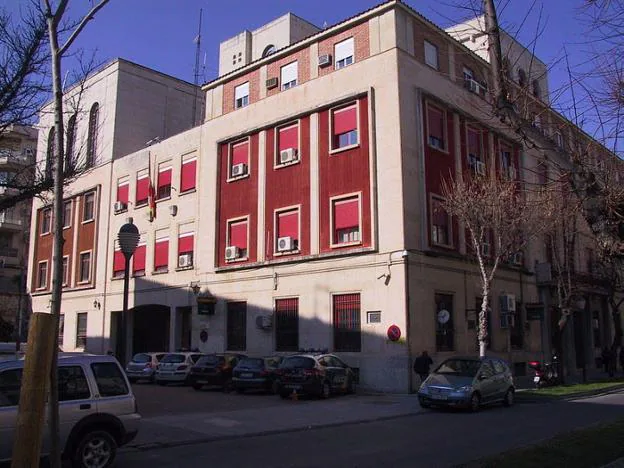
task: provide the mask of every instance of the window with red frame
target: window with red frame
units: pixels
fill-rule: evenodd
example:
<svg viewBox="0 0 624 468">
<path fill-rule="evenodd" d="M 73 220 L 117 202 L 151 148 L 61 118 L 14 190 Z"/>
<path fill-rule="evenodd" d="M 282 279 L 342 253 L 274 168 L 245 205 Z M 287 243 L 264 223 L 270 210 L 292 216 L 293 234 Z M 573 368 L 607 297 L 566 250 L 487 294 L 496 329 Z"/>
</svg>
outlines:
<svg viewBox="0 0 624 468">
<path fill-rule="evenodd" d="M 163 166 L 159 168 L 157 186 L 157 199 L 162 199 L 169 198 L 171 195 L 172 169 L 171 166 Z"/>
<path fill-rule="evenodd" d="M 129 200 L 129 182 L 128 177 L 118 180 L 117 191 L 117 201 L 123 203 L 127 205 Z"/>
<path fill-rule="evenodd" d="M 484 170 L 484 162 L 482 156 L 481 133 L 479 130 L 469 127 L 468 126 L 467 133 L 467 143 L 469 166 L 476 172 L 481 174 Z"/>
<path fill-rule="evenodd" d="M 350 146 L 356 145 L 359 143 L 358 136 L 358 122 L 357 103 L 346 107 L 331 110 L 332 134 L 331 149 L 338 149 Z"/>
<path fill-rule="evenodd" d="M 299 348 L 299 327 L 298 298 L 289 298 L 285 299 L 275 299 L 275 327 L 276 351 L 297 351 Z"/>
<path fill-rule="evenodd" d="M 361 346 L 360 293 L 354 293 L 352 294 L 342 294 L 333 296 L 333 333 L 334 351 L 339 352 L 361 352 Z"/>
<path fill-rule="evenodd" d="M 276 165 L 287 164 L 299 161 L 299 126 L 297 122 L 295 124 L 282 127 L 277 129 L 276 136 L 277 134 L 277 146 Z"/>
<path fill-rule="evenodd" d="M 47 261 L 43 261 L 38 264 L 37 281 L 37 289 L 43 289 L 47 288 L 47 279 L 48 267 L 48 263 Z"/>
<path fill-rule="evenodd" d="M 161 238 L 156 240 L 155 244 L 154 253 L 154 272 L 166 272 L 168 269 L 169 240 L 168 238 L 167 238 Z"/>
<path fill-rule="evenodd" d="M 445 115 L 444 111 L 428 103 L 427 108 L 428 141 L 429 146 L 439 150 L 446 150 L 446 144 L 444 127 L 445 119 Z"/>
<path fill-rule="evenodd" d="M 246 140 L 241 142 L 232 143 L 230 147 L 230 155 L 229 178 L 235 178 L 247 175 L 249 167 L 249 141 Z"/>
<path fill-rule="evenodd" d="M 248 251 L 248 222 L 245 218 L 245 220 L 232 221 L 228 223 L 227 243 L 228 247 L 236 247 L 238 251 L 238 255 L 237 258 L 246 258 Z"/>
<path fill-rule="evenodd" d="M 181 169 L 180 192 L 182 193 L 190 191 L 196 189 L 196 174 L 197 158 L 193 157 L 182 161 Z"/>
<path fill-rule="evenodd" d="M 135 251 L 132 258 L 133 262 L 133 276 L 141 276 L 145 274 L 146 258 L 146 243 L 140 243 Z"/>
<path fill-rule="evenodd" d="M 360 222 L 360 217 L 359 196 L 351 197 L 332 201 L 333 232 L 332 233 L 332 243 L 336 245 L 356 243 L 361 241 Z"/>
<path fill-rule="evenodd" d="M 121 278 L 124 276 L 125 264 L 125 257 L 123 253 L 119 248 L 114 251 L 113 272 L 113 278 Z"/>
<path fill-rule="evenodd" d="M 137 176 L 135 198 L 135 206 L 137 207 L 145 205 L 148 203 L 149 189 L 149 178 L 146 170 L 145 173 Z"/>
<path fill-rule="evenodd" d="M 189 267 L 193 266 L 194 242 L 194 233 L 190 232 L 191 233 L 184 233 L 179 235 L 178 240 L 178 267 L 182 268 Z"/>
<path fill-rule="evenodd" d="M 299 249 L 299 209 L 294 209 L 276 213 L 276 243 L 275 250 L 282 253 L 291 251 L 295 251 Z"/>
<path fill-rule="evenodd" d="M 443 208 L 441 199 L 437 198 L 432 198 L 431 203 L 431 224 L 432 228 L 431 235 L 431 240 L 432 244 L 442 245 L 447 246 L 451 245 L 450 219 L 447 213 Z"/>
</svg>

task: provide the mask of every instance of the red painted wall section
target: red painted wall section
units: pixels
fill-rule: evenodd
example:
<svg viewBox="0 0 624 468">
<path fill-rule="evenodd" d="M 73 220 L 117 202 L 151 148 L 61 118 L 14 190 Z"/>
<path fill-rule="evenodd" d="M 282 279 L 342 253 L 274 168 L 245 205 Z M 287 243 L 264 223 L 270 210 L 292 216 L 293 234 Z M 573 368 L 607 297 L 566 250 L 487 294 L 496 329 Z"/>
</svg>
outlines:
<svg viewBox="0 0 624 468">
<path fill-rule="evenodd" d="M 73 197 L 71 200 L 72 211 L 71 226 L 63 230 L 63 237 L 64 241 L 63 248 L 63 255 L 68 257 L 68 282 L 66 287 L 72 287 L 72 282 L 73 262 L 74 260 L 72 255 L 74 246 L 74 235 L 76 231 L 76 226 L 81 222 L 76 216 L 76 212 L 78 208 L 78 201 L 79 197 Z"/>
<path fill-rule="evenodd" d="M 217 232 L 217 266 L 235 265 L 257 261 L 257 214 L 258 192 L 258 133 L 249 136 L 250 143 L 249 176 L 241 179 L 227 182 L 228 170 L 228 160 L 229 142 L 222 143 L 219 148 L 220 159 L 219 164 L 219 185 L 218 190 L 219 196 Z M 227 219 L 249 216 L 248 259 L 244 262 L 225 262 L 225 253 L 227 234 Z"/>
<path fill-rule="evenodd" d="M 358 99 L 359 115 L 359 131 L 360 141 L 358 146 L 331 155 L 329 150 L 330 140 L 330 108 L 319 113 L 319 170 L 320 252 L 336 252 L 355 248 L 370 247 L 372 243 L 371 219 L 370 179 L 368 120 L 368 97 Z M 331 236 L 330 229 L 330 198 L 355 192 L 361 192 L 361 203 L 362 209 L 361 244 L 342 247 L 330 247 Z"/>
<path fill-rule="evenodd" d="M 76 257 L 73 261 L 73 267 L 76 274 L 76 286 L 80 279 L 80 253 L 91 250 L 91 278 L 89 282 L 80 284 L 81 287 L 90 286 L 94 286 L 97 273 L 96 269 L 97 261 L 96 238 L 99 215 L 100 195 L 99 191 L 94 189 L 96 195 L 94 211 L 94 220 L 89 222 L 83 223 L 84 198 L 86 193 L 75 199 L 80 201 L 80 206 L 77 221 L 77 233 L 76 240 L 77 246 Z"/>
<path fill-rule="evenodd" d="M 259 86 L 265 84 L 259 82 L 259 68 L 244 75 L 227 82 L 223 86 L 223 114 L 224 114 L 234 111 L 234 105 L 235 87 L 249 81 L 249 105 L 259 101 Z"/>
<path fill-rule="evenodd" d="M 276 150 L 276 128 L 268 129 L 266 133 L 266 185 L 265 208 L 265 258 L 269 260 L 275 258 L 293 255 L 274 255 L 275 235 L 275 210 L 295 205 L 300 205 L 300 226 L 299 253 L 294 255 L 309 255 L 310 250 L 310 120 L 308 116 L 299 119 L 299 163 L 275 168 L 275 163 L 277 159 Z"/>
</svg>

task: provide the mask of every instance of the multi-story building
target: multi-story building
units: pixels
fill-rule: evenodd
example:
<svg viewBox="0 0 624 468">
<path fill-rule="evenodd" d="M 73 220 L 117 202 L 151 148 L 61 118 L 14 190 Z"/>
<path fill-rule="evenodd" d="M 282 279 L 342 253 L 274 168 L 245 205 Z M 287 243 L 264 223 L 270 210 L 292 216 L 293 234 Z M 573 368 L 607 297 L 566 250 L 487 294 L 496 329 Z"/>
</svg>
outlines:
<svg viewBox="0 0 624 468">
<path fill-rule="evenodd" d="M 68 247 L 68 293 L 63 301 L 65 324 L 64 348 L 103 351 L 115 348 L 123 287 L 123 259 L 114 235 L 130 216 L 142 235 L 131 265 L 128 352 L 193 347 L 205 352 L 235 350 L 254 354 L 287 353 L 303 349 L 330 349 L 359 370 L 361 385 L 382 390 L 403 392 L 413 389 L 411 362 L 425 348 L 438 360 L 454 354 L 473 354 L 477 351 L 476 322 L 481 301 L 479 279 L 460 224 L 437 209 L 442 196 L 442 178 L 488 171 L 522 179 L 531 178 L 537 156 L 491 115 L 487 86 L 490 64 L 484 59 L 400 1 L 391 0 L 321 31 L 289 14 L 251 34 L 246 32 L 221 44 L 221 76 L 202 87 L 205 97 L 204 123 L 148 147 L 120 148 L 97 188 L 93 228 L 98 240 L 81 247 Z M 536 284 L 533 264 L 543 256 L 541 245 L 534 245 L 502 266 L 493 283 L 489 351 L 512 360 L 518 374 L 525 370 L 526 362 L 548 350 L 549 321 L 526 311 L 532 304 L 544 308 Z M 48 292 L 40 266 L 51 256 L 43 247 L 42 233 L 35 230 L 32 283 L 34 310 L 44 309 Z M 156 217 L 149 216 L 148 189 L 151 180 L 156 192 Z M 547 118 L 562 120 L 533 95 L 532 103 Z M 127 133 L 142 128 L 142 115 L 127 121 Z M 86 179 L 73 193 L 91 193 L 95 181 Z M 587 355 L 594 354 L 589 329 L 583 347 Z M 83 267 L 87 253 L 95 261 L 96 269 Z M 123 117 L 125 113 L 110 111 L 110 124 Z M 100 131 L 103 140 L 112 138 L 112 128 Z M 541 90 L 548 91 L 546 76 L 539 76 Z M 128 96 L 113 97 L 108 95 L 120 107 Z M 598 325 L 608 331 L 609 323 L 602 319 Z"/>
<path fill-rule="evenodd" d="M 29 303 L 26 293 L 26 274 L 30 227 L 31 201 L 23 201 L 10 208 L 0 212 L 0 319 L 9 324 L 22 337 L 27 319 Z M 34 170 L 35 154 L 37 143 L 37 129 L 28 126 L 10 125 L 0 138 L 0 197 L 7 197 L 15 194 L 18 189 L 11 187 L 12 178 L 21 185 L 33 180 L 35 174 Z"/>
</svg>

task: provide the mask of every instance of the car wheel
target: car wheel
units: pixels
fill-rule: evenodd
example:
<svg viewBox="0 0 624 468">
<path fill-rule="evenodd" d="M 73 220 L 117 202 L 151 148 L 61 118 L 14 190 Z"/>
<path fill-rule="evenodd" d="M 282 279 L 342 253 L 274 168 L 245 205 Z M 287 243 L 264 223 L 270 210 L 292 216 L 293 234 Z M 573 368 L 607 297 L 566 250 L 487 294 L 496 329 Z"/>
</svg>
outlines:
<svg viewBox="0 0 624 468">
<path fill-rule="evenodd" d="M 232 391 L 233 389 L 233 383 L 231 379 L 228 379 L 224 381 L 222 389 L 223 389 L 223 392 L 228 393 Z"/>
<path fill-rule="evenodd" d="M 288 392 L 281 391 L 279 394 L 282 399 L 287 399 L 289 398 L 291 394 Z"/>
<path fill-rule="evenodd" d="M 195 383 L 193 383 L 192 386 L 193 389 L 197 391 L 201 390 L 203 386 L 203 385 Z"/>
<path fill-rule="evenodd" d="M 117 449 L 117 445 L 113 437 L 108 432 L 97 430 L 88 433 L 84 435 L 77 446 L 76 450 L 73 455 L 73 466 L 83 468 L 104 468 L 110 466 L 113 462 L 115 458 Z"/>
<path fill-rule="evenodd" d="M 479 394 L 475 393 L 474 392 L 471 396 L 470 403 L 470 410 L 471 412 L 475 412 L 479 411 L 481 403 L 480 402 L 480 398 Z"/>
<path fill-rule="evenodd" d="M 329 383 L 326 381 L 324 382 L 323 383 L 321 388 L 320 397 L 323 399 L 328 399 L 330 396 L 331 391 Z"/>
<path fill-rule="evenodd" d="M 510 407 L 513 405 L 514 401 L 514 391 L 511 387 L 505 395 L 503 402 L 504 407 Z"/>
<path fill-rule="evenodd" d="M 270 390 L 272 394 L 277 394 L 279 391 L 279 382 L 276 380 L 272 382 Z"/>
</svg>

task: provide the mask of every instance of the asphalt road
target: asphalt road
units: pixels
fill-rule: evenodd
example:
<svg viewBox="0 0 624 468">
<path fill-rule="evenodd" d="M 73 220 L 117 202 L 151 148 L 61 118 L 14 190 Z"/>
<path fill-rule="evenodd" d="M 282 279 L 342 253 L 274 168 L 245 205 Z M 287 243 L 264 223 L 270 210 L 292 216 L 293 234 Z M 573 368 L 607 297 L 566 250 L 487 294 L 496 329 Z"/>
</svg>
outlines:
<svg viewBox="0 0 624 468">
<path fill-rule="evenodd" d="M 121 468 L 151 465 L 161 467 L 256 467 L 260 468 L 295 467 L 397 467 L 444 467 L 538 442 L 560 433 L 602 422 L 613 421 L 624 417 L 624 393 L 570 402 L 516 405 L 510 409 L 498 407 L 484 410 L 476 414 L 448 411 L 427 411 L 421 414 L 388 420 L 256 437 L 248 437 L 161 449 L 151 449 L 143 451 L 121 451 L 115 465 Z"/>
</svg>

